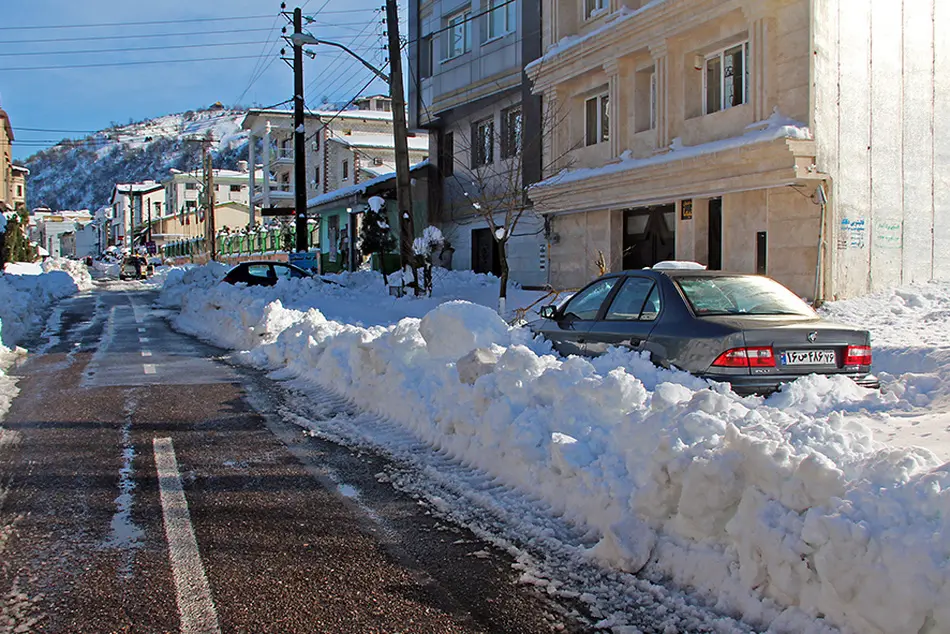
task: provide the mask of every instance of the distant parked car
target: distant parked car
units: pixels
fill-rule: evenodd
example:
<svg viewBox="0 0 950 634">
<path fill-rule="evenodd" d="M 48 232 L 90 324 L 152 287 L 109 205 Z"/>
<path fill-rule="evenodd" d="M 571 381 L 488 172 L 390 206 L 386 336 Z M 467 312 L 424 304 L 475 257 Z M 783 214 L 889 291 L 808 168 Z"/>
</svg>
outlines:
<svg viewBox="0 0 950 634">
<path fill-rule="evenodd" d="M 145 257 L 140 255 L 126 255 L 120 264 L 119 275 L 120 280 L 135 279 L 146 279 L 151 273 L 153 269 L 147 262 Z"/>
<path fill-rule="evenodd" d="M 646 269 L 604 275 L 586 286 L 560 306 L 543 306 L 540 319 L 530 326 L 549 340 L 561 354 L 600 355 L 612 345 L 649 353 L 653 362 L 664 367 L 676 367 L 706 379 L 729 382 L 737 394 L 769 393 L 778 389 L 781 384 L 811 373 L 847 376 L 864 387 L 879 388 L 879 380 L 869 373 L 872 360 L 869 331 L 826 321 L 796 295 L 777 282 L 764 276 L 680 269 Z"/>
<path fill-rule="evenodd" d="M 287 279 L 311 277 L 310 273 L 296 266 L 280 262 L 260 261 L 247 261 L 239 264 L 228 272 L 223 281 L 231 284 L 244 283 L 250 286 L 271 286 L 276 284 L 279 279 Z"/>
</svg>

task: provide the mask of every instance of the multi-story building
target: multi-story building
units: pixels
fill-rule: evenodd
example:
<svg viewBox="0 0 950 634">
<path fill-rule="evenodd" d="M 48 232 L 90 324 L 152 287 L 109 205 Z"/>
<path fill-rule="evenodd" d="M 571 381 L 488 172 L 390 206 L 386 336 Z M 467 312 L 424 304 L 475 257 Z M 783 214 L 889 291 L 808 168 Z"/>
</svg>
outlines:
<svg viewBox="0 0 950 634">
<path fill-rule="evenodd" d="M 12 187 L 13 181 L 12 144 L 14 140 L 14 135 L 9 115 L 0 107 L 0 211 L 14 208 Z"/>
<path fill-rule="evenodd" d="M 307 199 L 344 187 L 348 187 L 395 170 L 395 156 L 391 107 L 388 98 L 375 96 L 357 102 L 361 109 L 337 111 L 309 111 L 305 114 L 307 185 Z M 249 161 L 253 164 L 257 157 L 257 143 L 262 142 L 263 179 L 249 175 L 249 186 L 253 192 L 251 202 L 254 208 L 294 207 L 294 112 L 285 110 L 259 110 L 251 109 L 241 125 L 249 131 Z M 426 134 L 411 133 L 408 141 L 410 164 L 416 164 L 428 158 L 429 142 Z M 252 207 L 252 219 L 258 219 Z"/>
<path fill-rule="evenodd" d="M 14 209 L 21 205 L 25 207 L 26 203 L 26 183 L 29 173 L 29 169 L 23 166 L 13 164 L 11 167 L 11 205 Z"/>
<path fill-rule="evenodd" d="M 75 255 L 75 232 L 81 229 L 90 223 L 93 215 L 87 210 L 76 210 L 54 211 L 47 209 L 36 209 L 31 214 L 28 230 L 30 241 L 42 247 L 48 252 L 47 254 L 54 257 L 64 257 L 68 255 Z M 66 238 L 67 251 L 63 251 L 63 241 L 62 236 L 66 234 L 72 234 L 73 238 Z"/>
<path fill-rule="evenodd" d="M 140 183 L 132 183 L 118 184 L 114 186 L 110 202 L 111 210 L 109 244 L 118 246 L 124 249 L 131 249 L 147 231 L 149 221 L 161 216 L 165 208 L 165 189 L 162 184 L 149 180 Z"/>
<path fill-rule="evenodd" d="M 483 1 L 409 0 L 409 126 L 430 130 L 430 154 L 436 158 L 437 178 L 433 179 L 429 205 L 455 249 L 454 264 L 482 272 L 500 273 L 498 244 L 491 234 L 489 214 L 497 227 L 505 226 L 505 217 L 514 215 L 516 206 L 502 201 L 513 201 L 541 177 L 543 125 L 539 99 L 531 93 L 522 68 L 541 54 L 541 0 Z M 507 241 L 506 254 L 512 279 L 529 286 L 547 282 L 543 219 L 529 209 L 524 212 Z"/>
<path fill-rule="evenodd" d="M 159 247 L 166 243 L 205 235 L 205 218 L 201 208 L 203 181 L 201 172 L 182 172 L 175 170 L 162 184 L 165 189 L 165 212 L 154 216 L 153 239 Z M 240 161 L 238 170 L 214 169 L 212 178 L 215 204 L 215 228 L 241 229 L 247 226 L 250 220 L 249 208 L 250 196 L 248 165 L 247 161 Z M 256 178 L 261 179 L 263 172 L 259 170 Z"/>
<path fill-rule="evenodd" d="M 803 296 L 825 298 L 855 295 L 894 284 L 950 277 L 950 261 L 938 255 L 950 248 L 950 79 L 937 70 L 950 60 L 950 48 L 936 25 L 950 22 L 950 7 L 937 0 L 850 3 L 820 0 L 544 0 L 544 55 L 525 69 L 548 110 L 568 113 L 563 124 L 546 137 L 545 152 L 552 165 L 530 196 L 551 226 L 551 282 L 557 286 L 579 286 L 596 274 L 599 251 L 612 269 L 648 266 L 665 259 L 698 260 L 711 268 L 770 274 Z"/>
</svg>

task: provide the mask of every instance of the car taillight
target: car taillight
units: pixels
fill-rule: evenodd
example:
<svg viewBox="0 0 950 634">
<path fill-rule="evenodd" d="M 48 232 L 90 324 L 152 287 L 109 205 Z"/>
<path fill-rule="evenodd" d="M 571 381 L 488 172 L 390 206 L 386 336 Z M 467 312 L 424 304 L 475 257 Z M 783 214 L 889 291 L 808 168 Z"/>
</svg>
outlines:
<svg viewBox="0 0 950 634">
<path fill-rule="evenodd" d="M 844 363 L 845 366 L 851 366 L 855 365 L 864 366 L 870 366 L 872 363 L 872 355 L 870 346 L 849 346 L 846 349 Z"/>
<path fill-rule="evenodd" d="M 723 353 L 714 361 L 712 365 L 718 367 L 739 367 L 743 368 L 752 367 L 775 367 L 775 358 L 771 347 L 748 347 L 746 348 L 737 348 L 731 349 Z"/>
<path fill-rule="evenodd" d="M 227 283 L 232 284 L 236 283 L 236 279 L 233 275 L 229 273 L 223 278 L 223 282 Z"/>
</svg>

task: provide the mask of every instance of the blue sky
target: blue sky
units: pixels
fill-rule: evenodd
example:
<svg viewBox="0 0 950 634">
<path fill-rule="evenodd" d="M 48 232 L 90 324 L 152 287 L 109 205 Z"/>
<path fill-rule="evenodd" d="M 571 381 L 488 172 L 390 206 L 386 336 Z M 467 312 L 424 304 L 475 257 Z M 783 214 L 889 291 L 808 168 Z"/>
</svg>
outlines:
<svg viewBox="0 0 950 634">
<path fill-rule="evenodd" d="M 17 161 L 63 138 L 82 138 L 82 131 L 97 131 L 115 123 L 123 124 L 165 114 L 206 107 L 219 100 L 224 104 L 268 106 L 292 97 L 293 76 L 289 66 L 277 58 L 281 47 L 290 48 L 278 38 L 286 20 L 279 16 L 280 1 L 242 0 L 164 0 L 158 3 L 105 0 L 32 0 L 5 3 L 0 30 L 0 105 L 9 113 L 17 140 L 12 151 Z M 381 0 L 298 0 L 306 15 L 314 16 L 317 22 L 305 27 L 317 37 L 347 44 L 380 68 L 385 61 Z M 316 60 L 305 58 L 306 105 L 317 108 L 325 97 L 332 102 L 347 101 L 371 79 L 371 73 L 336 49 L 318 47 Z M 385 92 L 385 85 L 377 80 L 367 88 L 368 93 Z M 214 61 L 171 63 L 167 60 L 192 60 L 205 58 L 228 58 Z M 403 38 L 405 34 L 404 3 L 400 6 Z M 155 60 L 162 63 L 116 65 Z M 61 68 L 67 65 L 88 65 L 84 68 Z M 54 130 L 58 132 L 34 131 L 26 128 Z M 288 1 L 288 11 L 299 5 Z"/>
</svg>

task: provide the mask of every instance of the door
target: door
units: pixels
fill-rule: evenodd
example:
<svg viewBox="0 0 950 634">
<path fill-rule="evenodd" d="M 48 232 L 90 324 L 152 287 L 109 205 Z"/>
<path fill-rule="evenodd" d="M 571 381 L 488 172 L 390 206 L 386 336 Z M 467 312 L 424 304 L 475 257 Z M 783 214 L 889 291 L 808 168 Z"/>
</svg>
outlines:
<svg viewBox="0 0 950 634">
<path fill-rule="evenodd" d="M 623 269 L 628 270 L 636 270 L 651 267 L 658 262 L 675 259 L 675 205 L 662 205 L 658 206 L 633 209 L 624 211 L 623 253 Z"/>
<path fill-rule="evenodd" d="M 628 276 L 612 298 L 601 319 L 593 323 L 586 336 L 586 352 L 593 356 L 606 353 L 609 347 L 616 346 L 638 351 L 647 349 L 647 342 L 660 314 L 661 306 L 659 286 L 650 277 Z"/>
<path fill-rule="evenodd" d="M 544 320 L 538 329 L 554 346 L 563 356 L 587 354 L 586 345 L 586 335 L 600 314 L 605 301 L 612 297 L 612 292 L 622 278 L 611 277 L 597 280 L 574 295 L 557 313 L 554 319 Z"/>
<path fill-rule="evenodd" d="M 709 199 L 708 246 L 708 264 L 707 268 L 710 270 L 722 270 L 722 198 Z"/>
<path fill-rule="evenodd" d="M 489 228 L 472 229 L 472 270 L 476 273 L 490 273 L 497 276 L 501 275 L 501 267 L 497 244 Z"/>
</svg>

